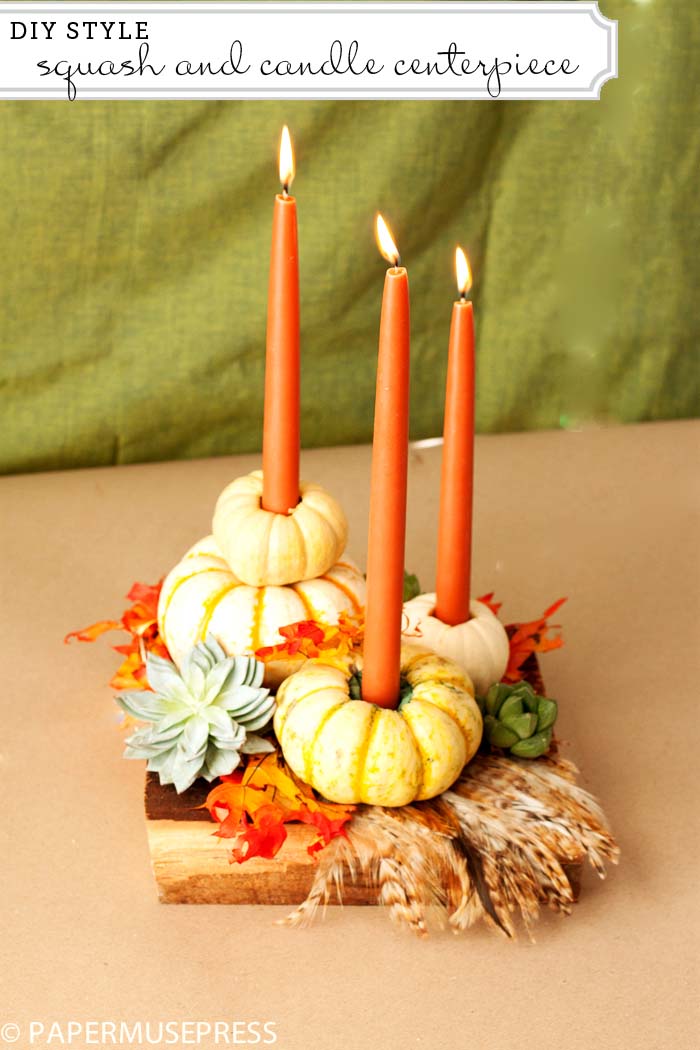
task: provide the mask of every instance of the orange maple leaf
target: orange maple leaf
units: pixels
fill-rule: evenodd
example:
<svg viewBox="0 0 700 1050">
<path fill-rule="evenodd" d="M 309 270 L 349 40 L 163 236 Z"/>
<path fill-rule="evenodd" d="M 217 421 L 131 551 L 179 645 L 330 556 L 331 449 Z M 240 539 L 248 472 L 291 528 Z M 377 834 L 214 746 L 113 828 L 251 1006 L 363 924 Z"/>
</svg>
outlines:
<svg viewBox="0 0 700 1050">
<path fill-rule="evenodd" d="M 523 665 L 529 656 L 534 652 L 544 653 L 561 647 L 564 643 L 562 635 L 552 636 L 548 633 L 559 626 L 548 623 L 549 618 L 560 608 L 567 599 L 561 598 L 548 608 L 539 619 L 530 622 L 513 624 L 509 626 L 510 655 L 503 681 L 509 683 L 520 681 L 523 677 Z"/>
<path fill-rule="evenodd" d="M 64 643 L 68 643 L 73 638 L 82 642 L 90 642 L 94 641 L 103 634 L 116 629 L 122 629 L 122 621 L 107 620 L 100 621 L 85 628 L 71 632 L 65 636 Z"/>
<path fill-rule="evenodd" d="M 73 638 L 83 642 L 91 642 L 110 630 L 124 630 L 132 637 L 128 644 L 113 646 L 115 650 L 126 657 L 110 682 L 110 686 L 118 690 L 127 689 L 148 689 L 144 657 L 146 651 L 168 658 L 169 654 L 166 646 L 158 633 L 157 610 L 162 581 L 155 585 L 134 583 L 126 596 L 133 604 L 125 610 L 119 621 L 109 620 L 101 621 L 83 629 L 71 632 L 63 639 L 66 644 Z"/>
<path fill-rule="evenodd" d="M 502 605 L 502 603 L 494 601 L 494 596 L 495 592 L 489 592 L 489 593 L 478 598 L 477 600 L 488 607 L 496 616 L 497 616 Z"/>
<path fill-rule="evenodd" d="M 341 613 L 337 625 L 327 625 L 311 620 L 301 621 L 280 627 L 278 632 L 284 640 L 274 645 L 262 647 L 256 650 L 255 657 L 265 662 L 287 658 L 293 656 L 300 656 L 309 659 L 318 659 L 334 663 L 339 658 L 343 658 L 360 648 L 363 635 L 363 624 L 360 619 Z"/>
<path fill-rule="evenodd" d="M 290 822 L 303 822 L 316 828 L 317 835 L 307 849 L 312 856 L 337 836 L 345 834 L 345 825 L 351 818 L 355 807 L 326 802 L 317 797 L 311 788 L 300 781 L 285 764 L 281 755 L 272 753 L 261 758 L 250 759 L 245 769 L 221 778 L 221 783 L 211 790 L 204 804 L 219 825 L 216 836 L 233 839 L 232 861 L 240 863 L 254 856 L 272 858 L 277 854 L 287 836 L 285 825 Z"/>
</svg>

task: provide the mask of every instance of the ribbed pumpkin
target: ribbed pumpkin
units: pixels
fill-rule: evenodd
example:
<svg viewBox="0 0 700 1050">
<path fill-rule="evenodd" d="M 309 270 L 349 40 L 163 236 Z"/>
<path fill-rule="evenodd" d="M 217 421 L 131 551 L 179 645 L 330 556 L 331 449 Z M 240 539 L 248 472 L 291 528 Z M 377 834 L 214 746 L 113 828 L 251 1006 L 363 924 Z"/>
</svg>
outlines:
<svg viewBox="0 0 700 1050">
<path fill-rule="evenodd" d="M 193 546 L 165 579 L 160 596 L 158 612 L 159 630 L 174 661 L 178 664 L 186 652 L 211 633 L 230 656 L 254 652 L 257 648 L 281 642 L 279 627 L 302 620 L 312 619 L 329 624 L 336 623 L 341 612 L 360 613 L 365 601 L 365 581 L 356 566 L 348 559 L 337 563 L 321 577 L 287 586 L 252 587 L 241 582 L 232 571 L 213 537 L 209 536 Z M 298 660 L 273 662 L 267 665 L 265 683 L 273 687 L 300 665 Z"/>
<path fill-rule="evenodd" d="M 509 654 L 509 641 L 504 627 L 488 606 L 475 600 L 470 602 L 471 620 L 451 627 L 435 617 L 436 595 L 428 593 L 419 595 L 404 604 L 404 637 L 415 639 L 438 654 L 454 661 L 467 672 L 479 696 L 484 695 L 491 685 L 501 680 L 508 664 Z"/>
<path fill-rule="evenodd" d="M 310 784 L 326 798 L 336 802 L 396 806 L 434 797 L 448 789 L 479 747 L 483 725 L 470 680 L 456 664 L 416 646 L 403 645 L 401 655 L 401 671 L 406 691 L 398 710 L 387 710 L 360 699 L 352 699 L 350 693 L 353 673 L 312 660 L 284 681 L 278 692 L 274 728 L 287 763 L 303 781 Z"/>
<path fill-rule="evenodd" d="M 285 585 L 323 576 L 339 561 L 345 548 L 348 530 L 346 518 L 338 503 L 321 486 L 300 482 L 300 502 L 286 514 L 273 513 L 262 508 L 263 478 L 260 470 L 236 479 L 223 490 L 217 502 L 213 520 L 212 531 L 221 552 L 240 581 L 251 586 Z"/>
</svg>

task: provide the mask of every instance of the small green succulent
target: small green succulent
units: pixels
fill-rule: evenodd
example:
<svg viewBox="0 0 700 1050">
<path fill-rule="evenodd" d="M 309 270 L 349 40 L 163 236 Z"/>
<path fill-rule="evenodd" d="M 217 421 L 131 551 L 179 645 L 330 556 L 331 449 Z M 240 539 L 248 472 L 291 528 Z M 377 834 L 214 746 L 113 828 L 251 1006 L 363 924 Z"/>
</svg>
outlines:
<svg viewBox="0 0 700 1050">
<path fill-rule="evenodd" d="M 484 717 L 484 740 L 493 747 L 505 749 L 517 757 L 536 758 L 544 754 L 549 748 L 552 737 L 552 728 L 557 718 L 558 708 L 556 701 L 537 695 L 528 682 L 520 682 L 514 685 L 499 683 L 492 685 L 484 698 L 477 698 Z"/>
<path fill-rule="evenodd" d="M 128 691 L 115 698 L 123 710 L 148 725 L 138 728 L 126 741 L 125 758 L 148 759 L 147 769 L 158 773 L 161 784 L 174 784 L 178 793 L 185 791 L 199 776 L 209 781 L 233 771 L 239 764 L 242 753 L 272 752 L 275 746 L 256 733 L 271 721 L 276 704 L 268 689 L 261 687 L 265 666 L 251 656 L 228 657 L 214 637 L 208 636 L 205 642 L 198 643 L 184 658 L 180 672 L 170 660 L 149 654 L 146 660 L 148 682 L 153 691 Z"/>
<path fill-rule="evenodd" d="M 404 602 L 408 601 L 417 596 L 422 592 L 418 578 L 415 574 L 411 574 L 404 570 L 403 597 Z"/>
</svg>

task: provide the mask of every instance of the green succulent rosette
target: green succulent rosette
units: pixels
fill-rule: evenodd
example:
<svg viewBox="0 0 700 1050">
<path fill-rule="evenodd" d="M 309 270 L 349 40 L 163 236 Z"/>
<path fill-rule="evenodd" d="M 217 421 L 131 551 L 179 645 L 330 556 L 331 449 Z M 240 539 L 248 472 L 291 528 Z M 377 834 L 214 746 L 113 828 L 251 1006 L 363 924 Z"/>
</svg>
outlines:
<svg viewBox="0 0 700 1050">
<path fill-rule="evenodd" d="M 492 685 L 484 698 L 477 698 L 484 720 L 484 741 L 493 747 L 502 749 L 519 758 L 536 758 L 546 753 L 552 741 L 552 729 L 558 716 L 558 706 L 556 701 L 536 694 L 531 685 L 525 681 L 512 685 L 500 683 Z"/>
<path fill-rule="evenodd" d="M 151 690 L 128 691 L 115 698 L 124 711 L 146 725 L 138 728 L 126 741 L 124 758 L 147 759 L 147 770 L 158 773 L 161 784 L 174 784 L 178 793 L 185 791 L 199 776 L 209 781 L 232 772 L 240 764 L 242 754 L 272 752 L 276 747 L 257 733 L 270 723 L 277 703 L 263 685 L 264 665 L 250 656 L 229 657 L 214 637 L 208 636 L 206 641 L 198 643 L 185 657 L 180 670 L 169 660 L 150 654 L 146 658 L 147 677 Z"/>
</svg>

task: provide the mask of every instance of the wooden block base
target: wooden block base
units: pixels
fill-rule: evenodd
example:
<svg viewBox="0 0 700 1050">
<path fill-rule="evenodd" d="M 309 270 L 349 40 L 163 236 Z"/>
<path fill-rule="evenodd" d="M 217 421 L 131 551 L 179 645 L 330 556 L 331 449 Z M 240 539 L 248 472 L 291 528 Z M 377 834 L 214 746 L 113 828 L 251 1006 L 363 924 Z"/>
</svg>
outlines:
<svg viewBox="0 0 700 1050">
<path fill-rule="evenodd" d="M 314 829 L 301 825 L 287 825 L 288 837 L 277 856 L 272 860 L 255 857 L 242 864 L 230 863 L 230 848 L 225 841 L 215 836 L 216 825 L 205 809 L 200 809 L 211 786 L 199 781 L 187 792 L 179 796 L 172 787 L 161 787 L 156 774 L 147 774 L 145 800 L 148 838 L 154 874 L 161 902 L 196 904 L 258 904 L 297 905 L 308 895 L 317 862 L 306 851 L 314 836 Z M 371 887 L 348 881 L 343 896 L 343 904 L 373 904 Z"/>
</svg>

